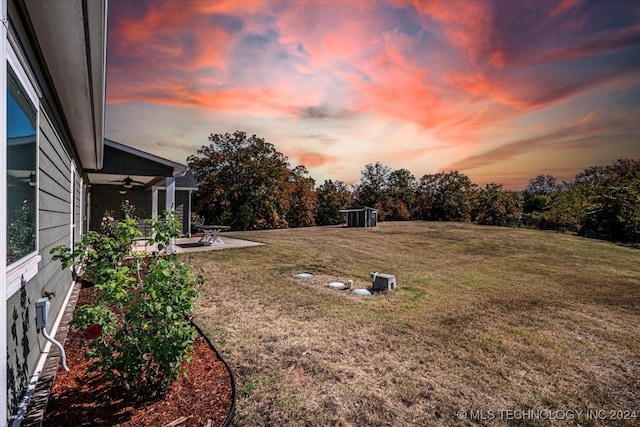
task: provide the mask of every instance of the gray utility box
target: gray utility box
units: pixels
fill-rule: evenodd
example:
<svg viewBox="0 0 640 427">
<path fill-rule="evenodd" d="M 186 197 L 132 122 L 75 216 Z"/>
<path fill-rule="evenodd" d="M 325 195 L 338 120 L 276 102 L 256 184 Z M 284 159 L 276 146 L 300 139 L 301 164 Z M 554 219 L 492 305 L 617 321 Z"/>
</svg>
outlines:
<svg viewBox="0 0 640 427">
<path fill-rule="evenodd" d="M 387 291 L 395 290 L 396 286 L 396 276 L 387 274 L 381 274 L 379 273 L 373 277 L 373 284 L 372 289 L 375 291 L 380 291 L 389 290 Z"/>
</svg>

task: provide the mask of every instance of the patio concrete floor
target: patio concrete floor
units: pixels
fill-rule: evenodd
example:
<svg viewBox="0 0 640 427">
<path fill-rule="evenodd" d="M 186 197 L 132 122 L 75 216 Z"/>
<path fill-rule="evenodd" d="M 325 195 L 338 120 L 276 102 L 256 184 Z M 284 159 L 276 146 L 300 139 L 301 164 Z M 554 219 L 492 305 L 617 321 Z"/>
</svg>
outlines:
<svg viewBox="0 0 640 427">
<path fill-rule="evenodd" d="M 198 236 L 175 239 L 175 249 L 176 253 L 188 253 L 230 249 L 237 248 L 257 246 L 261 246 L 265 244 L 256 242 L 228 237 L 219 236 L 224 243 L 218 243 L 211 245 L 206 245 L 198 244 L 200 237 Z M 150 245 L 146 245 L 146 240 L 143 240 L 136 242 L 137 244 L 134 249 L 136 251 L 145 251 L 150 252 L 154 251 L 155 247 Z"/>
</svg>

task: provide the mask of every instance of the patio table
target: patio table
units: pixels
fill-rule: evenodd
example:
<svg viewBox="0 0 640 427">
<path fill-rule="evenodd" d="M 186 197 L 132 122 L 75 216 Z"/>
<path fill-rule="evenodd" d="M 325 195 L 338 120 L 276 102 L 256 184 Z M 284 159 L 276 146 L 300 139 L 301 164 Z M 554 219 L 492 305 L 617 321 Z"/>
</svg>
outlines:
<svg viewBox="0 0 640 427">
<path fill-rule="evenodd" d="M 218 235 L 219 231 L 223 230 L 227 230 L 231 228 L 230 226 L 216 225 L 204 225 L 197 227 L 204 231 L 204 237 L 203 235 L 197 243 L 207 246 L 217 244 L 225 244 L 222 240 Z"/>
</svg>

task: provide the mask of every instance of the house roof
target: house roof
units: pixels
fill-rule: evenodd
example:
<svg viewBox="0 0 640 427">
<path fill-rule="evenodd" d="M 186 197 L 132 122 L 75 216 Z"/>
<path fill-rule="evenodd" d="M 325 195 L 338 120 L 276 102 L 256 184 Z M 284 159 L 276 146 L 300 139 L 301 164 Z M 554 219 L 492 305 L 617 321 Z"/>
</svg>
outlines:
<svg viewBox="0 0 640 427">
<path fill-rule="evenodd" d="M 148 187 L 152 185 L 158 185 L 167 177 L 177 177 L 181 175 L 187 170 L 187 166 L 158 156 L 105 138 L 104 143 L 104 158 L 102 170 L 88 170 L 87 173 L 90 183 L 116 185 L 122 183 L 125 178 L 130 178 L 138 184 Z"/>
<path fill-rule="evenodd" d="M 24 0 L 39 46 L 61 106 L 75 146 L 83 167 L 90 169 L 101 169 L 103 162 L 104 112 L 105 98 L 107 21 L 107 0 L 86 1 L 80 0 L 50 1 Z"/>
<path fill-rule="evenodd" d="M 339 213 L 359 212 L 367 210 L 371 210 L 376 211 L 378 209 L 365 206 L 352 206 L 340 210 Z"/>
<path fill-rule="evenodd" d="M 176 176 L 187 169 L 186 165 L 169 160 L 161 157 L 123 144 L 109 139 L 105 139 L 104 142 L 105 147 L 114 152 L 120 152 L 135 158 L 164 167 L 174 169 L 175 172 L 169 176 Z M 109 164 L 104 166 L 105 168 L 108 166 L 113 169 L 118 166 Z"/>
<path fill-rule="evenodd" d="M 183 174 L 175 177 L 175 189 L 182 191 L 197 191 L 199 187 L 192 170 L 187 169 Z M 166 180 L 164 180 L 158 184 L 158 188 L 162 190 L 166 190 Z"/>
<path fill-rule="evenodd" d="M 192 170 L 188 169 L 183 175 L 176 177 L 175 182 L 175 186 L 180 189 L 197 190 L 198 186 L 197 180 L 196 180 Z"/>
</svg>

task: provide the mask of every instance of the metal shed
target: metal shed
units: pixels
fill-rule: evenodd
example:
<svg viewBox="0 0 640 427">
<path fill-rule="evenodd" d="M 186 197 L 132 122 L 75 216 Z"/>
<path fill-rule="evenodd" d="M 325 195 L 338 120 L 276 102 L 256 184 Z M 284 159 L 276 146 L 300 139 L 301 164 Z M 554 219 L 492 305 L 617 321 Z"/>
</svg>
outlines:
<svg viewBox="0 0 640 427">
<path fill-rule="evenodd" d="M 345 227 L 377 227 L 378 211 L 374 208 L 363 206 L 353 206 L 338 211 L 341 213 L 346 214 L 346 218 Z"/>
</svg>

